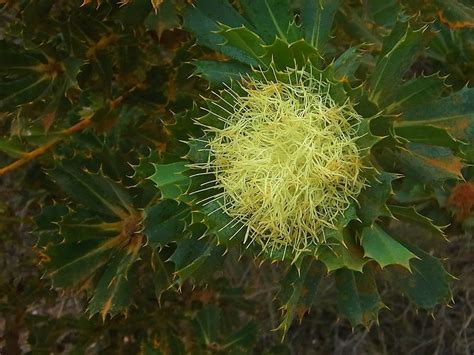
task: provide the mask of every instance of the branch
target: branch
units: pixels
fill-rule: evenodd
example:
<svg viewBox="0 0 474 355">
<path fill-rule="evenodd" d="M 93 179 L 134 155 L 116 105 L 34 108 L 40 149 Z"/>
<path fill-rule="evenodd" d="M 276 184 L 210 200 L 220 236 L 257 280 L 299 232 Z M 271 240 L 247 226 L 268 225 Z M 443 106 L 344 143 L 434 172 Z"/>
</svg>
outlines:
<svg viewBox="0 0 474 355">
<path fill-rule="evenodd" d="M 24 153 L 21 158 L 6 166 L 0 169 L 0 177 L 26 164 L 32 160 L 45 153 L 65 138 L 72 135 L 77 132 L 82 130 L 91 125 L 92 122 L 90 116 L 82 119 L 77 123 L 69 128 L 62 131 L 62 136 L 54 139 L 52 141 L 42 145 L 30 152 Z"/>
</svg>

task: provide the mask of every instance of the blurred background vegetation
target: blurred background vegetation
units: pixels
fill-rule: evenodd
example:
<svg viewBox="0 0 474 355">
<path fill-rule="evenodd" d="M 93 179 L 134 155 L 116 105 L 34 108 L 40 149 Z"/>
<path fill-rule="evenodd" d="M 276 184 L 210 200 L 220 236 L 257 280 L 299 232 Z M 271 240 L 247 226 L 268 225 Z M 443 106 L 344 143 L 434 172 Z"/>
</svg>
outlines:
<svg viewBox="0 0 474 355">
<path fill-rule="evenodd" d="M 422 205 L 439 224 L 447 226 L 448 241 L 429 241 L 446 261 L 448 271 L 458 278 L 453 284 L 454 306 L 440 306 L 432 313 L 419 311 L 405 299 L 382 285 L 380 291 L 392 311 L 381 311 L 378 326 L 352 328 L 347 322 L 338 320 L 331 281 L 321 284 L 317 304 L 300 322 L 295 322 L 282 342 L 280 333 L 272 331 L 279 325 L 279 305 L 274 299 L 280 277 L 278 266 L 263 264 L 231 253 L 211 279 L 201 283 L 176 285 L 178 293 L 159 288 L 167 281 L 157 279 L 152 271 L 157 267 L 167 270 L 167 262 L 157 265 L 155 260 L 167 260 L 170 251 L 162 250 L 158 258 L 145 250 L 132 270 L 133 286 L 130 291 L 131 306 L 127 312 L 104 320 L 105 314 L 86 314 L 89 280 L 69 292 L 58 292 L 43 275 L 44 271 L 40 264 L 48 261 L 40 248 L 57 226 L 39 215 L 44 206 L 50 206 L 46 213 L 60 217 L 62 207 L 86 216 L 92 214 L 81 203 L 81 196 L 70 195 L 67 184 L 53 183 L 61 179 L 53 168 L 60 162 L 69 168 L 93 172 L 126 186 L 138 211 L 153 199 L 153 188 L 147 179 L 147 158 L 166 159 L 164 153 L 182 155 L 179 139 L 187 138 L 187 132 L 174 132 L 174 113 L 193 109 L 193 102 L 199 104 L 210 87 L 193 64 L 195 60 L 227 60 L 223 55 L 196 45 L 192 34 L 183 27 L 183 10 L 191 1 L 180 0 L 86 1 L 0 1 L 0 190 L 0 346 L 5 354 L 34 353 L 143 354 L 172 353 L 367 354 L 472 354 L 474 350 L 474 271 L 472 238 L 474 195 L 473 174 L 470 167 L 463 172 L 467 182 L 459 186 L 448 185 L 437 191 L 437 205 Z M 431 23 L 428 42 L 408 75 L 440 73 L 454 90 L 471 85 L 474 79 L 474 11 L 472 2 L 444 1 L 351 0 L 344 1 L 337 12 L 328 51 L 333 57 L 351 46 L 363 46 L 365 69 L 374 65 L 374 53 L 380 52 L 382 39 L 400 16 L 408 17 L 415 28 Z M 395 222 L 390 226 L 394 232 L 416 238 L 422 232 Z M 423 198 L 423 187 L 414 183 L 405 188 L 418 190 Z"/>
</svg>

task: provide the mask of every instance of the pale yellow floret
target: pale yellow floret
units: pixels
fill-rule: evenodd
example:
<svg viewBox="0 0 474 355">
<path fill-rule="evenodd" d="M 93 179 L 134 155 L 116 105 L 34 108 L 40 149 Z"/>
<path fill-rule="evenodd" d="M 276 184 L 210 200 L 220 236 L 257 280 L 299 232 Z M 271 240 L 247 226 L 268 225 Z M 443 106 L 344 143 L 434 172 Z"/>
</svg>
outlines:
<svg viewBox="0 0 474 355">
<path fill-rule="evenodd" d="M 215 182 L 223 191 L 212 199 L 204 202 L 221 201 L 221 209 L 237 222 L 241 222 L 247 227 L 246 242 L 256 242 L 271 252 L 277 248 L 290 249 L 297 254 L 306 250 L 310 244 L 324 243 L 324 228 L 335 229 L 337 220 L 359 193 L 365 182 L 361 174 L 361 153 L 356 143 L 356 131 L 360 118 L 349 103 L 337 105 L 329 94 L 329 84 L 303 71 L 297 71 L 290 83 L 248 80 L 243 85 L 246 95 L 238 95 L 228 88 L 227 92 L 237 98 L 229 117 L 220 117 L 224 124 L 224 128 L 206 127 L 208 140 L 207 145 L 212 157 L 207 163 L 198 164 L 199 168 L 215 175 Z"/>
</svg>

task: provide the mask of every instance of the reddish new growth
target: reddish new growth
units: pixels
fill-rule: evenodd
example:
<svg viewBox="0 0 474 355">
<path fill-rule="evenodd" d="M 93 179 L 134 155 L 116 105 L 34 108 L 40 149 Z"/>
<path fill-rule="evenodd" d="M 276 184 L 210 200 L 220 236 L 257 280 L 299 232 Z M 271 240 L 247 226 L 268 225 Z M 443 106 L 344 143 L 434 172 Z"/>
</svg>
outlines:
<svg viewBox="0 0 474 355">
<path fill-rule="evenodd" d="M 447 205 L 455 210 L 456 220 L 458 221 L 462 221 L 469 217 L 470 214 L 474 207 L 474 183 L 467 182 L 465 183 L 460 183 L 454 187 L 448 200 Z"/>
</svg>

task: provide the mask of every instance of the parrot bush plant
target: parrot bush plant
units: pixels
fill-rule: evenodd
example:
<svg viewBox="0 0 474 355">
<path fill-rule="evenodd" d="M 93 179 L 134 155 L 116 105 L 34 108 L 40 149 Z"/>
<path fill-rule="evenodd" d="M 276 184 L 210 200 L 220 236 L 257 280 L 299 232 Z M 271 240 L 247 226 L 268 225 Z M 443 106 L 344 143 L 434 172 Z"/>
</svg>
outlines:
<svg viewBox="0 0 474 355">
<path fill-rule="evenodd" d="M 369 15 L 363 13 L 359 3 L 319 0 L 251 0 L 139 1 L 57 4 L 41 0 L 3 6 L 12 15 L 0 38 L 0 109 L 4 136 L 0 141 L 4 176 L 26 165 L 25 179 L 35 180 L 42 193 L 34 232 L 44 277 L 54 289 L 86 294 L 88 316 L 98 315 L 108 325 L 122 313 L 138 324 L 149 313 L 161 321 L 147 332 L 137 332 L 142 350 L 178 353 L 182 351 L 247 351 L 254 345 L 257 326 L 243 292 L 226 273 L 229 262 L 265 264 L 277 271 L 280 282 L 274 294 L 282 312 L 277 327 L 283 338 L 293 323 L 318 304 L 318 285 L 329 278 L 335 287 L 338 314 L 353 327 L 378 322 L 379 311 L 386 306 L 377 286 L 386 282 L 404 294 L 418 307 L 429 311 L 452 300 L 451 276 L 430 248 L 430 238 L 445 239 L 444 226 L 452 220 L 447 208 L 458 223 L 469 219 L 473 204 L 470 164 L 473 160 L 474 89 L 457 83 L 464 81 L 463 70 L 473 63 L 452 59 L 446 48 L 453 48 L 469 59 L 472 9 L 460 2 L 439 1 L 428 7 L 422 18 L 410 14 L 417 2 L 369 1 Z M 424 231 L 426 241 L 395 233 L 393 223 L 402 223 Z M 194 331 L 180 336 L 181 327 Z M 228 320 L 241 319 L 241 325 Z"/>
</svg>

